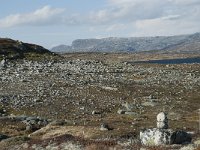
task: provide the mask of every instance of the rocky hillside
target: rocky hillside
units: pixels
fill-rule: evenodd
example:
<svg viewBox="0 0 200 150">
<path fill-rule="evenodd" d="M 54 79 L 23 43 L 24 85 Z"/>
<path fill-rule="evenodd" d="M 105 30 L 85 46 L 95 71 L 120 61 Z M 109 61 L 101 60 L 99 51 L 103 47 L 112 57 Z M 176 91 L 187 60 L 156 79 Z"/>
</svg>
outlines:
<svg viewBox="0 0 200 150">
<path fill-rule="evenodd" d="M 0 38 L 0 58 L 6 57 L 7 58 L 11 59 L 20 58 L 24 58 L 26 57 L 44 54 L 53 54 L 50 51 L 38 45 L 32 44 L 24 43 L 20 41 L 16 41 L 11 39 L 5 38 Z"/>
<path fill-rule="evenodd" d="M 147 37 L 140 37 L 120 38 L 112 37 L 108 38 L 98 39 L 78 39 L 74 41 L 73 41 L 71 46 L 62 45 L 52 48 L 51 50 L 55 52 L 129 52 L 148 51 L 153 50 L 161 52 L 169 52 L 178 53 L 182 52 L 187 53 L 200 53 L 200 33 L 197 33 L 189 35 L 169 36 L 165 36 Z"/>
</svg>

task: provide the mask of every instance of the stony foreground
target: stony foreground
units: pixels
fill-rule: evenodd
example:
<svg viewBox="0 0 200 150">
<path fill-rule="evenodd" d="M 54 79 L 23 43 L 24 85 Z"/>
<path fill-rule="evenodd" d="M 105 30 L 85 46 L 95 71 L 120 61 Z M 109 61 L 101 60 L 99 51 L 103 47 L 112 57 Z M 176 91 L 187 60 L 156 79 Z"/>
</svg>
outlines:
<svg viewBox="0 0 200 150">
<path fill-rule="evenodd" d="M 113 147 L 118 146 L 118 149 L 123 149 L 124 146 L 128 148 L 132 143 L 138 144 L 138 139 L 139 131 L 144 128 L 155 127 L 155 117 L 157 113 L 163 111 L 168 112 L 168 116 L 171 128 L 187 130 L 192 133 L 194 137 L 192 142 L 198 141 L 198 110 L 200 107 L 199 99 L 200 83 L 200 64 L 194 64 L 170 65 L 146 64 L 130 64 L 126 62 L 113 62 L 90 59 L 70 59 L 70 58 L 57 61 L 53 61 L 39 62 L 26 60 L 14 62 L 6 61 L 1 63 L 0 76 L 0 120 L 1 124 L 0 133 L 8 137 L 0 143 L 5 146 L 9 140 L 13 141 L 15 149 L 30 148 L 34 149 L 34 145 L 40 147 L 52 148 L 56 142 L 63 149 L 68 144 L 72 146 L 75 140 L 76 149 L 82 149 L 93 144 L 93 148 L 99 144 L 99 146 L 106 145 Z M 42 145 L 39 140 L 47 140 L 48 145 Z M 50 145 L 48 142 L 52 137 L 56 139 Z M 99 130 L 106 126 L 109 130 Z M 70 134 L 70 140 L 66 143 L 64 139 L 68 139 Z M 110 142 L 101 144 L 102 140 Z M 23 138 L 17 140 L 13 138 L 19 137 Z M 196 147 L 193 144 L 188 146 Z M 181 149 L 178 146 L 173 148 Z M 16 146 L 17 141 L 21 141 Z M 39 139 L 38 141 L 33 139 Z"/>
</svg>

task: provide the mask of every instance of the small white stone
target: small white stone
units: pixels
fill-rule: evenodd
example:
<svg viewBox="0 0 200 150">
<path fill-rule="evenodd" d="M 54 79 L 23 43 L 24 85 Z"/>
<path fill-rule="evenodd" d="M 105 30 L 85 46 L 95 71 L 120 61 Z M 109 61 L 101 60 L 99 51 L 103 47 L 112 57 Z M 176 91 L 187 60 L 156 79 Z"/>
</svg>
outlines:
<svg viewBox="0 0 200 150">
<path fill-rule="evenodd" d="M 168 129 L 168 123 L 167 122 L 159 121 L 157 123 L 157 128 L 160 129 Z"/>
<path fill-rule="evenodd" d="M 157 121 L 162 122 L 167 122 L 168 120 L 167 119 L 167 115 L 163 112 L 162 112 L 158 114 L 157 117 Z"/>
</svg>

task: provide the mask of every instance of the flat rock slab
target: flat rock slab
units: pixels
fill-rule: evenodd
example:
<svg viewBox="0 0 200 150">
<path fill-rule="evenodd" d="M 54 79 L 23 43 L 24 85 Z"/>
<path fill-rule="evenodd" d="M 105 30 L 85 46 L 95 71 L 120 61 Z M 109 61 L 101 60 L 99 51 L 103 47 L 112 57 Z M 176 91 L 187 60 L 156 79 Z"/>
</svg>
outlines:
<svg viewBox="0 0 200 150">
<path fill-rule="evenodd" d="M 155 102 L 146 102 L 142 103 L 142 106 L 149 106 L 153 107 L 157 105 L 157 103 Z"/>
</svg>

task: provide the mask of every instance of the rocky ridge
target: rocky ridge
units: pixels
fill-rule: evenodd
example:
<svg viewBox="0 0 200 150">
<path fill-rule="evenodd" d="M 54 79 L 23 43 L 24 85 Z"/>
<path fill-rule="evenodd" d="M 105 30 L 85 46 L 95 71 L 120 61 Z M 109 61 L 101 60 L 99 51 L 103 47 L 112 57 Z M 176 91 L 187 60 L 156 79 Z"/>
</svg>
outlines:
<svg viewBox="0 0 200 150">
<path fill-rule="evenodd" d="M 4 58 L 11 59 L 23 58 L 37 56 L 35 55 L 40 55 L 37 57 L 42 57 L 43 53 L 44 54 L 48 55 L 47 54 L 51 55 L 52 53 L 48 50 L 44 48 L 41 46 L 34 44 L 24 43 L 20 41 L 16 40 L 14 40 L 6 38 L 0 38 L 0 60 Z"/>
<path fill-rule="evenodd" d="M 65 53 L 70 52 L 132 52 L 149 51 L 159 53 L 200 53 L 200 33 L 196 33 L 194 34 L 187 35 L 171 36 L 167 36 L 145 37 L 138 37 L 120 38 L 114 37 L 99 39 L 78 39 L 73 41 L 71 46 L 63 45 L 57 46 L 52 48 L 51 51 L 56 52 L 61 52 Z"/>
</svg>

